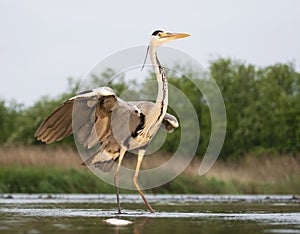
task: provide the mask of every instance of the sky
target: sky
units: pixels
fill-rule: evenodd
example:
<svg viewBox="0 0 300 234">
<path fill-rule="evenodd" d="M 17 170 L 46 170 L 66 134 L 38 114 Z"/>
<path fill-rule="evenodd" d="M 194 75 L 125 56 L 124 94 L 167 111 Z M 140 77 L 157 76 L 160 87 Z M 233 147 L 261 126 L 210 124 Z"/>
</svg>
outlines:
<svg viewBox="0 0 300 234">
<path fill-rule="evenodd" d="M 191 34 L 191 37 L 179 43 L 172 42 L 168 45 L 185 52 L 207 67 L 210 61 L 219 57 L 229 57 L 259 66 L 265 66 L 277 63 L 295 62 L 296 70 L 300 70 L 300 1 L 296 0 L 212 0 L 208 1 L 174 0 L 170 1 L 154 0 L 143 1 L 137 0 L 130 1 L 68 0 L 53 0 L 49 1 L 29 0 L 0 0 L 0 60 L 1 76 L 0 99 L 9 100 L 13 99 L 28 106 L 32 104 L 44 95 L 54 97 L 67 89 L 67 77 L 82 78 L 96 63 L 121 50 L 135 46 L 147 45 L 152 32 L 157 29 L 161 29 L 172 32 L 182 32 Z"/>
</svg>

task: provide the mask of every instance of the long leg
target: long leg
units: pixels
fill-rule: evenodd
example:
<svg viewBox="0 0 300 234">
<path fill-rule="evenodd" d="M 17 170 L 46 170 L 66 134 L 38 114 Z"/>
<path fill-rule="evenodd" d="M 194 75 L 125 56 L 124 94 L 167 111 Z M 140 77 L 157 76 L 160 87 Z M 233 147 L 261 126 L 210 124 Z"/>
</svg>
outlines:
<svg viewBox="0 0 300 234">
<path fill-rule="evenodd" d="M 121 214 L 121 209 L 119 199 L 119 170 L 124 156 L 126 152 L 126 149 L 121 148 L 120 152 L 119 161 L 118 159 L 118 164 L 115 175 L 115 182 L 116 194 L 118 209 L 118 213 Z"/>
<path fill-rule="evenodd" d="M 138 151 L 138 157 L 135 173 L 133 178 L 133 182 L 138 192 L 142 198 L 149 211 L 152 213 L 154 213 L 154 211 L 146 199 L 138 184 L 137 179 L 138 181 L 138 175 L 142 160 L 143 160 L 143 158 L 145 151 L 146 150 L 142 149 Z"/>
</svg>

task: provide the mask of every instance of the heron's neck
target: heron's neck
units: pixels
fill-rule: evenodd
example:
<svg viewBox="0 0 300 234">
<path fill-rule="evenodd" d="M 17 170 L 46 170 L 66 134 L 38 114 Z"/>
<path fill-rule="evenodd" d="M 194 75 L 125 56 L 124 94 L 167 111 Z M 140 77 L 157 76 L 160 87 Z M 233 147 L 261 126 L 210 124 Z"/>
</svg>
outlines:
<svg viewBox="0 0 300 234">
<path fill-rule="evenodd" d="M 154 69 L 158 84 L 158 92 L 154 109 L 155 113 L 154 114 L 157 118 L 157 122 L 161 122 L 165 115 L 167 110 L 168 102 L 168 84 L 166 76 L 163 67 L 161 66 L 157 57 L 157 46 L 153 45 L 149 45 L 149 52 L 152 64 Z"/>
</svg>

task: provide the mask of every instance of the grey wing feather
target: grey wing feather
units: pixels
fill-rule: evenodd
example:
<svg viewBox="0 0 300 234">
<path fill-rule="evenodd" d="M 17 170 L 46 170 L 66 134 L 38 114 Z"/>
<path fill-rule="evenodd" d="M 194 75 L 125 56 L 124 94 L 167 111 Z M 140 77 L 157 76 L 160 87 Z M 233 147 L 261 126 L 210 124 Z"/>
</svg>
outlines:
<svg viewBox="0 0 300 234">
<path fill-rule="evenodd" d="M 105 172 L 110 170 L 114 164 L 113 162 L 117 160 L 120 152 L 121 146 L 132 134 L 140 123 L 139 115 L 139 111 L 136 111 L 136 107 L 118 98 L 114 105 L 106 115 L 102 108 L 96 109 L 100 113 L 96 113 L 97 119 L 93 129 L 92 130 L 90 136 L 92 139 L 87 140 L 90 144 L 92 142 L 95 135 L 99 140 L 100 138 L 101 147 L 96 153 L 83 162 L 83 165 L 93 165 L 100 168 L 101 170 Z M 101 121 L 98 122 L 99 118 Z"/>
<path fill-rule="evenodd" d="M 94 146 L 98 141 L 97 134 L 92 134 L 95 121 L 96 121 L 99 132 L 101 132 L 99 126 L 106 127 L 107 122 L 100 124 L 102 117 L 106 116 L 109 109 L 112 108 L 113 104 L 116 100 L 113 91 L 109 88 L 103 87 L 98 89 L 90 91 L 89 93 L 80 94 L 67 100 L 48 117 L 40 126 L 37 130 L 34 135 L 38 139 L 48 144 L 63 139 L 63 138 L 72 134 L 72 132 L 76 133 L 77 140 L 84 145 Z M 100 100 L 101 106 L 97 105 Z M 95 115 L 96 112 L 99 115 Z"/>
<path fill-rule="evenodd" d="M 48 144 L 60 140 L 69 135 L 74 134 L 76 140 L 85 147 L 91 148 L 100 142 L 101 146 L 97 152 L 89 158 L 83 162 L 83 165 L 93 165 L 98 167 L 105 172 L 110 169 L 114 162 L 119 157 L 120 147 L 120 143 L 126 138 L 136 129 L 139 124 L 139 119 L 138 115 L 140 111 L 136 112 L 136 108 L 132 105 L 116 97 L 114 93 L 110 88 L 104 87 L 83 93 L 71 98 L 65 102 L 50 115 L 40 126 L 35 133 L 36 138 Z M 129 126 L 127 128 L 123 126 Z"/>
<path fill-rule="evenodd" d="M 72 115 L 73 101 L 68 100 L 65 102 L 57 109 L 44 121 L 43 122 L 37 130 L 34 135 L 37 139 L 42 141 L 48 144 L 58 140 L 64 137 L 68 136 L 72 134 L 72 125 L 71 123 L 72 119 Z"/>
</svg>

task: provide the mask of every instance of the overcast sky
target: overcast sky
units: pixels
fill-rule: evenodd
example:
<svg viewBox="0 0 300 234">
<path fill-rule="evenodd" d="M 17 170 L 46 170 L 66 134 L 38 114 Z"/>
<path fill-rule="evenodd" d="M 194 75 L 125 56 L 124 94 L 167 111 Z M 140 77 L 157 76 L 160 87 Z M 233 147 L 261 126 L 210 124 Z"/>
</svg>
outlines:
<svg viewBox="0 0 300 234">
<path fill-rule="evenodd" d="M 65 1 L 61 0 L 42 1 L 36 0 L 0 0 L 0 59 L 1 75 L 0 98 L 8 100 L 14 98 L 20 103 L 31 105 L 43 95 L 55 96 L 65 90 L 67 86 L 66 78 L 71 76 L 79 79 L 96 63 L 116 52 L 130 47 L 147 44 L 151 33 L 156 29 L 162 29 L 173 32 L 187 32 L 193 36 L 180 42 L 172 42 L 169 46 L 179 49 L 190 55 L 206 66 L 209 60 L 214 59 L 219 56 L 236 58 L 260 66 L 270 65 L 279 62 L 295 61 L 297 70 L 300 70 L 300 1 L 294 0 L 247 0 L 243 1 L 237 0 L 213 0 L 199 1 L 179 0 L 165 1 L 159 0 L 111 1 L 88 0 L 84 1 L 74 0 Z"/>
</svg>

